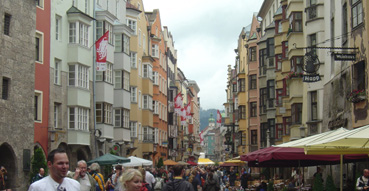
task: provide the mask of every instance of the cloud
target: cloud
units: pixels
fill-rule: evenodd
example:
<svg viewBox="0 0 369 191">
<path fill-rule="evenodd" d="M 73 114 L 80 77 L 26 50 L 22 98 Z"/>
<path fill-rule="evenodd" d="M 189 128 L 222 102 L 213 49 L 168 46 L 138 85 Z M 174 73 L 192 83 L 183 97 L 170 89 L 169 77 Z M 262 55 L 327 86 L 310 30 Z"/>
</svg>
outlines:
<svg viewBox="0 0 369 191">
<path fill-rule="evenodd" d="M 225 89 L 227 88 L 227 73 L 228 65 L 234 65 L 236 55 L 234 51 L 237 46 L 238 37 L 244 27 L 250 24 L 253 13 L 259 10 L 263 1 L 261 0 L 231 0 L 227 1 L 221 0 L 189 0 L 185 1 L 179 0 L 144 0 L 144 5 L 145 11 L 151 11 L 156 8 L 160 10 L 162 26 L 167 26 L 172 34 L 175 42 L 175 47 L 178 51 L 178 66 L 184 73 L 187 79 L 195 80 L 200 88 L 200 103 L 202 108 L 207 109 L 213 108 L 218 109 L 224 109 L 223 103 L 227 101 Z"/>
</svg>

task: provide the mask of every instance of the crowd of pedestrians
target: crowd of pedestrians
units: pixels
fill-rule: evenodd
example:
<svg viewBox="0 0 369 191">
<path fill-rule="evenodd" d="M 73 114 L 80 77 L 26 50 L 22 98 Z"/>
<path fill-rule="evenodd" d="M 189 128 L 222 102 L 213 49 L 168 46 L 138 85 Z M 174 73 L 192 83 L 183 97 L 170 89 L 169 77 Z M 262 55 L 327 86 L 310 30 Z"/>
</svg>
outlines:
<svg viewBox="0 0 369 191">
<path fill-rule="evenodd" d="M 85 160 L 78 161 L 77 166 L 74 172 L 69 171 L 69 162 L 67 154 L 63 149 L 55 149 L 48 154 L 47 163 L 49 175 L 45 175 L 45 170 L 41 168 L 36 176 L 32 179 L 32 183 L 28 190 L 31 191 L 118 191 L 223 191 L 242 190 L 242 187 L 247 187 L 247 176 L 242 176 L 232 167 L 228 170 L 213 166 L 209 167 L 189 166 L 172 166 L 168 168 L 143 168 L 133 169 L 135 168 L 126 169 L 120 165 L 115 165 L 112 174 L 104 178 L 103 174 L 101 173 L 99 164 L 95 163 L 88 166 Z M 243 183 L 236 184 L 237 181 Z"/>
</svg>

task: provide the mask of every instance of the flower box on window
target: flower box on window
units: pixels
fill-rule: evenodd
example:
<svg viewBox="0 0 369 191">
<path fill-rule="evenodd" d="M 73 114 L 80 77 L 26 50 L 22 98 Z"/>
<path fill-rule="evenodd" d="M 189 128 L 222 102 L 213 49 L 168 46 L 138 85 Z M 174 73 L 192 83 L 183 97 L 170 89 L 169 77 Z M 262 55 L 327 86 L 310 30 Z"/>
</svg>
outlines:
<svg viewBox="0 0 369 191">
<path fill-rule="evenodd" d="M 362 90 L 354 90 L 348 94 L 347 99 L 349 101 L 353 103 L 357 103 L 363 101 L 367 99 L 366 96 L 366 92 L 363 88 Z"/>
</svg>

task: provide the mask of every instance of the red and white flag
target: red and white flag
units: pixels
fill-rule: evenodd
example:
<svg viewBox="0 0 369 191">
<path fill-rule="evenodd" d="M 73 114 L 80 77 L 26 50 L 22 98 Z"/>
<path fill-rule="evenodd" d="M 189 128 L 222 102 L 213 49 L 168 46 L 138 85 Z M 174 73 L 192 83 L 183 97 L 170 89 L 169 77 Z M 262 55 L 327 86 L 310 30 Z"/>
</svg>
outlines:
<svg viewBox="0 0 369 191">
<path fill-rule="evenodd" d="M 182 107 L 183 99 L 181 92 L 177 93 L 179 94 L 174 98 L 174 107 L 175 113 L 179 114 L 180 116 L 181 114 L 182 110 L 181 112 Z"/>
<path fill-rule="evenodd" d="M 186 107 L 185 105 L 186 114 L 186 118 L 188 119 L 191 119 L 192 115 L 191 117 L 191 106 L 189 102 Z"/>
<path fill-rule="evenodd" d="M 181 108 L 181 115 L 180 113 L 181 121 L 181 125 L 186 125 L 186 112 L 185 108 Z"/>
<path fill-rule="evenodd" d="M 96 41 L 96 71 L 105 71 L 106 69 L 106 65 L 107 51 L 108 41 L 109 31 L 107 31 L 104 35 L 100 37 L 100 39 Z"/>
<path fill-rule="evenodd" d="M 219 110 L 217 110 L 217 120 L 216 118 L 217 127 L 220 127 L 221 126 L 222 118 L 221 114 Z"/>
<path fill-rule="evenodd" d="M 203 131 L 201 131 L 199 135 L 200 139 L 200 145 L 204 145 L 203 140 Z"/>
</svg>

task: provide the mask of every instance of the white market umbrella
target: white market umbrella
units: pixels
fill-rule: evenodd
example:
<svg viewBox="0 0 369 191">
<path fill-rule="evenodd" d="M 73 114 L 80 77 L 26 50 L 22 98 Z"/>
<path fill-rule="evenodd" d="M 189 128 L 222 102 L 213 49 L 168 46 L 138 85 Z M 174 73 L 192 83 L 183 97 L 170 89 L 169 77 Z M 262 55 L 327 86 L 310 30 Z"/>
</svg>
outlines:
<svg viewBox="0 0 369 191">
<path fill-rule="evenodd" d="M 150 166 L 154 163 L 152 161 L 148 160 L 133 156 L 129 156 L 131 157 L 128 157 L 131 161 L 132 162 L 121 164 L 125 167 L 131 167 L 146 166 Z"/>
</svg>

